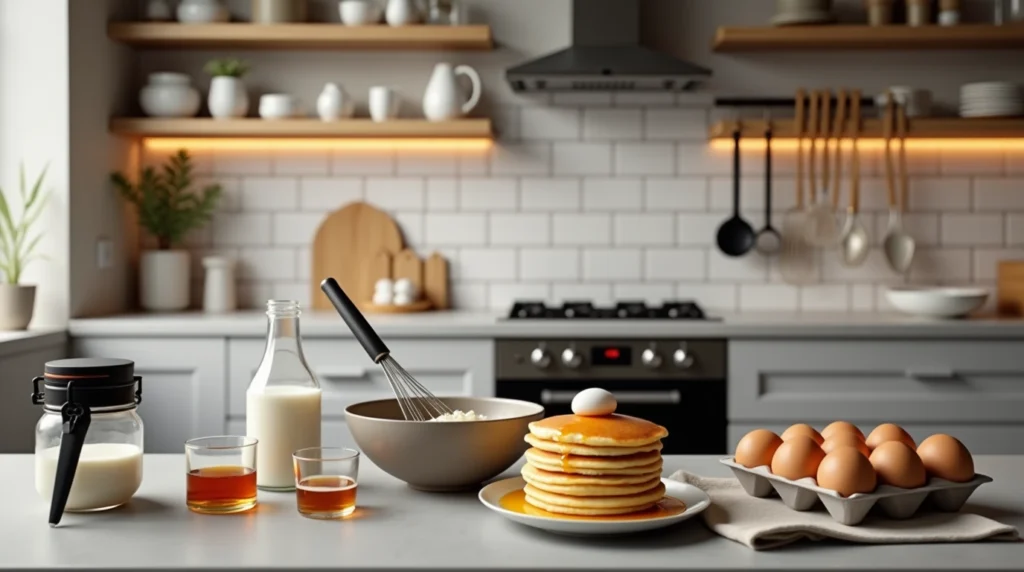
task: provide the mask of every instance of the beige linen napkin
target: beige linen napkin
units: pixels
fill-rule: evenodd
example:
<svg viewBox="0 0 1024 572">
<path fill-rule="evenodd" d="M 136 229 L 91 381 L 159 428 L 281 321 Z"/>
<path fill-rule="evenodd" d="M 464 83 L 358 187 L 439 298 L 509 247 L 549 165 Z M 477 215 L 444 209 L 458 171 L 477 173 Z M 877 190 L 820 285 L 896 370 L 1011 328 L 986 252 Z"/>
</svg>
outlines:
<svg viewBox="0 0 1024 572">
<path fill-rule="evenodd" d="M 870 517 L 860 525 L 850 526 L 839 524 L 821 507 L 807 512 L 800 512 L 789 509 L 776 497 L 758 498 L 748 495 L 734 478 L 707 478 L 680 470 L 671 475 L 670 479 L 690 484 L 705 491 L 711 498 L 712 504 L 703 514 L 704 522 L 717 534 L 757 550 L 772 549 L 804 539 L 814 540 L 833 539 L 872 544 L 928 543 L 939 542 L 962 542 L 982 540 L 1016 540 L 1019 533 L 1015 528 L 979 515 L 964 512 L 954 513 L 925 512 L 908 520 L 894 520 Z"/>
</svg>

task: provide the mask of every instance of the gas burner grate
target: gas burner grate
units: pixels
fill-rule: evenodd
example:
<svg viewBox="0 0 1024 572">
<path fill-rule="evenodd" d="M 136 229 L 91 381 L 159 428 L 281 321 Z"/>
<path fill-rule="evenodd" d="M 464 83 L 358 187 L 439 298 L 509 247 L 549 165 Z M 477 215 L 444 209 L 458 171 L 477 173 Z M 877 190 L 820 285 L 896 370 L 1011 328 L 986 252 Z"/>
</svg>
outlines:
<svg viewBox="0 0 1024 572">
<path fill-rule="evenodd" d="M 703 320 L 708 318 L 696 302 L 670 300 L 656 306 L 651 306 L 642 301 L 622 301 L 607 307 L 598 306 L 588 301 L 566 301 L 560 306 L 548 306 L 544 301 L 516 301 L 509 314 L 509 319 L 653 319 L 676 320 Z"/>
</svg>

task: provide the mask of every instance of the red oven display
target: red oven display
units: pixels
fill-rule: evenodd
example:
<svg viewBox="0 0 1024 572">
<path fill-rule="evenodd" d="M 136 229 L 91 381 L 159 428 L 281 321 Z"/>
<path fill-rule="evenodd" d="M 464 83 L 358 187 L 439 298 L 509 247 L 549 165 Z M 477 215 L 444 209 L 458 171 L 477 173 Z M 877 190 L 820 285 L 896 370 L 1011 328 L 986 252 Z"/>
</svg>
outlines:
<svg viewBox="0 0 1024 572">
<path fill-rule="evenodd" d="M 619 366 L 629 366 L 632 362 L 632 355 L 630 346 L 619 347 L 609 346 L 604 347 L 593 347 L 591 350 L 591 363 L 594 365 Z"/>
</svg>

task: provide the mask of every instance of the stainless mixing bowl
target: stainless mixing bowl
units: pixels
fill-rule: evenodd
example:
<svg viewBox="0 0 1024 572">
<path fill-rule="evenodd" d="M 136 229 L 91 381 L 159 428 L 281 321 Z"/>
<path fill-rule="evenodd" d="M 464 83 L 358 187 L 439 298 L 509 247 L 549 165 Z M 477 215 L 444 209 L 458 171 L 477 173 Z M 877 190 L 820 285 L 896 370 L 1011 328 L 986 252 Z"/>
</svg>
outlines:
<svg viewBox="0 0 1024 572">
<path fill-rule="evenodd" d="M 450 491 L 471 488 L 500 474 L 518 460 L 528 447 L 523 437 L 529 432 L 528 423 L 543 418 L 544 408 L 540 405 L 524 401 L 496 398 L 456 397 L 440 397 L 453 410 L 471 411 L 487 416 L 488 420 L 459 422 L 405 421 L 395 398 L 353 404 L 346 408 L 347 424 L 359 448 L 378 467 L 416 489 L 431 491 Z"/>
</svg>

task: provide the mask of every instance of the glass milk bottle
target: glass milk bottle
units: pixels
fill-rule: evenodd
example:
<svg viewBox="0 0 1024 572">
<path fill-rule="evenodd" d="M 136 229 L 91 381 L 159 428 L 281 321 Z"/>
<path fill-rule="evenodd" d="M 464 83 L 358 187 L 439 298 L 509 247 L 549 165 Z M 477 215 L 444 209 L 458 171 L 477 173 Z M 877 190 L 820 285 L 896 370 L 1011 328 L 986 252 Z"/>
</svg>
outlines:
<svg viewBox="0 0 1024 572">
<path fill-rule="evenodd" d="M 292 455 L 297 449 L 321 446 L 321 389 L 303 356 L 299 332 L 299 305 L 296 301 L 272 300 L 267 303 L 268 331 L 266 347 L 262 361 L 247 391 L 246 418 L 246 434 L 258 439 L 256 459 L 257 485 L 260 489 L 278 491 L 295 490 L 295 482 Z"/>
</svg>

